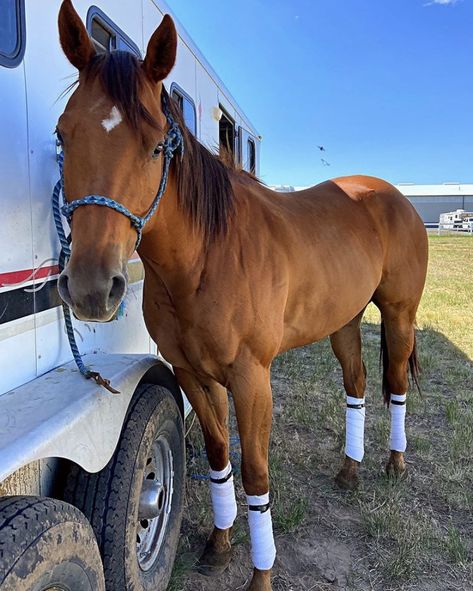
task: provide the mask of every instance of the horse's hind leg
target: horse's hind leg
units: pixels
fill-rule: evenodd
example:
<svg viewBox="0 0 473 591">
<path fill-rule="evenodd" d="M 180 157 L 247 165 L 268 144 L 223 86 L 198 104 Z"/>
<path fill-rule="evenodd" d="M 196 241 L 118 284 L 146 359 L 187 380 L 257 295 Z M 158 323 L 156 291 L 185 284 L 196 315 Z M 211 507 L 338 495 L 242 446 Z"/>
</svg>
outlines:
<svg viewBox="0 0 473 591">
<path fill-rule="evenodd" d="M 210 482 L 214 519 L 214 528 L 207 542 L 206 546 L 197 566 L 198 570 L 203 574 L 211 576 L 220 574 L 229 564 L 231 557 L 231 531 L 237 512 L 231 464 L 229 460 L 228 399 L 227 390 L 215 381 L 210 380 L 205 382 L 191 374 L 176 368 L 176 376 L 198 417 L 203 431 L 208 459 L 210 466 Z"/>
<path fill-rule="evenodd" d="M 335 479 L 336 483 L 342 488 L 352 490 L 356 488 L 359 482 L 358 471 L 364 452 L 365 387 L 366 383 L 365 374 L 365 369 L 362 359 L 360 325 L 364 310 L 352 320 L 352 321 L 330 336 L 332 348 L 341 365 L 343 373 L 343 380 L 347 398 L 345 459 L 342 467 Z"/>
<path fill-rule="evenodd" d="M 415 316 L 417 305 L 410 304 L 403 306 L 376 302 L 382 313 L 382 343 L 383 365 L 383 389 L 386 403 L 390 406 L 391 421 L 390 434 L 390 457 L 385 469 L 389 476 L 403 476 L 405 472 L 404 454 L 407 444 L 405 432 L 406 397 L 408 386 L 408 371 L 409 365 L 415 381 L 417 376 L 417 362 L 415 342 Z"/>
</svg>

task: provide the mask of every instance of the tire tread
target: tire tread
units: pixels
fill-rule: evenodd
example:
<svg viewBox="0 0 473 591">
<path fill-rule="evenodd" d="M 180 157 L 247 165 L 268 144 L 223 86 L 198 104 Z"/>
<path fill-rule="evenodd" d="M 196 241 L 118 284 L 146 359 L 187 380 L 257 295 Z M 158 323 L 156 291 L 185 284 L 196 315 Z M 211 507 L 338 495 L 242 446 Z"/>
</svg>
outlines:
<svg viewBox="0 0 473 591">
<path fill-rule="evenodd" d="M 11 567 L 16 561 L 43 532 L 53 526 L 65 521 L 70 521 L 89 525 L 85 517 L 80 510 L 68 503 L 55 499 L 44 497 L 22 496 L 13 496 L 0 499 L 0 586 L 10 571 Z"/>
</svg>

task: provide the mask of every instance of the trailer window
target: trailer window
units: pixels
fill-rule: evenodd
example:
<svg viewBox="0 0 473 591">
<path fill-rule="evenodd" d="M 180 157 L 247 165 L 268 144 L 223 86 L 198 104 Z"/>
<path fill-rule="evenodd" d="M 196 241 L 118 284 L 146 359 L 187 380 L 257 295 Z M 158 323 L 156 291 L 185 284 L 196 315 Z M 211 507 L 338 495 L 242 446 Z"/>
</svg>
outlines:
<svg viewBox="0 0 473 591">
<path fill-rule="evenodd" d="M 187 127 L 195 137 L 197 133 L 197 124 L 195 104 L 191 97 L 175 83 L 172 83 L 170 93 L 172 98 L 177 104 L 183 115 L 184 121 Z"/>
<path fill-rule="evenodd" d="M 257 173 L 256 172 L 256 150 L 255 143 L 253 139 L 249 138 L 247 142 L 248 165 L 248 171 L 253 174 Z"/>
<path fill-rule="evenodd" d="M 104 13 L 96 5 L 89 8 L 87 16 L 87 28 L 97 51 L 101 53 L 116 50 L 123 50 L 132 52 L 139 58 L 141 58 L 141 54 L 137 45 Z"/>
<path fill-rule="evenodd" d="M 24 54 L 25 44 L 24 0 L 0 0 L 0 64 L 7 67 L 15 67 L 20 63 Z"/>
<path fill-rule="evenodd" d="M 223 109 L 220 104 L 220 109 L 222 113 L 219 123 L 219 141 L 220 153 L 227 152 L 233 158 L 235 158 L 235 123 L 230 117 Z"/>
<path fill-rule="evenodd" d="M 97 51 L 102 52 L 111 51 L 109 50 L 115 49 L 115 38 L 110 31 L 103 26 L 96 18 L 93 18 L 91 28 L 91 36 Z"/>
</svg>

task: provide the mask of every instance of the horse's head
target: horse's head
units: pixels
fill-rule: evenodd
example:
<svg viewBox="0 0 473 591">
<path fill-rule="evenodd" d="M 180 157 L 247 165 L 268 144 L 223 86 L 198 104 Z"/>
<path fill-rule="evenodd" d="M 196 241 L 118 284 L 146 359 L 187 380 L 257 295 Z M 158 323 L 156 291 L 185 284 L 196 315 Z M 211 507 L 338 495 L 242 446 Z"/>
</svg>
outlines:
<svg viewBox="0 0 473 591">
<path fill-rule="evenodd" d="M 149 41 L 145 59 L 141 62 L 128 52 L 97 53 L 83 23 L 69 0 L 63 0 L 59 15 L 59 31 L 61 44 L 67 59 L 80 71 L 78 84 L 58 122 L 57 131 L 64 153 L 64 185 L 67 202 L 71 203 L 87 196 L 104 196 L 126 207 L 131 213 L 141 217 L 147 213 L 155 197 L 163 172 L 163 157 L 161 153 L 168 125 L 161 104 L 162 81 L 173 67 L 176 55 L 177 35 L 172 19 L 167 14 Z M 85 320 L 106 321 L 112 317 L 125 294 L 127 285 L 126 264 L 136 245 L 137 231 L 126 216 L 112 208 L 91 204 L 75 208 L 71 216 L 72 240 L 72 255 L 59 280 L 59 295 L 71 306 L 78 317 Z"/>
</svg>

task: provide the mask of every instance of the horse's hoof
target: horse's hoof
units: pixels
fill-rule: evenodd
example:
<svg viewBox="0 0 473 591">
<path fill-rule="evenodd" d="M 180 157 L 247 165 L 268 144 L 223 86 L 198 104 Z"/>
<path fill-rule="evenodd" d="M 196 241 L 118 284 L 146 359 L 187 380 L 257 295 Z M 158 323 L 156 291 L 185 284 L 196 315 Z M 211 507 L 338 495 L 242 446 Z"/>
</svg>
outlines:
<svg viewBox="0 0 473 591">
<path fill-rule="evenodd" d="M 352 471 L 348 472 L 343 469 L 342 468 L 335 478 L 335 482 L 341 489 L 346 490 L 352 491 L 356 490 L 359 486 L 359 478 L 357 474 Z"/>
<path fill-rule="evenodd" d="M 270 582 L 266 583 L 255 583 L 253 580 L 247 588 L 246 591 L 272 591 L 272 587 Z"/>
<path fill-rule="evenodd" d="M 226 550 L 219 552 L 216 551 L 214 545 L 209 541 L 208 541 L 204 550 L 196 565 L 196 570 L 201 574 L 210 577 L 215 577 L 221 575 L 229 565 L 232 555 L 232 550 L 231 546 Z"/>
<path fill-rule="evenodd" d="M 390 461 L 387 463 L 385 468 L 387 476 L 392 479 L 403 480 L 407 479 L 408 473 L 407 466 L 406 468 L 405 464 L 401 465 Z"/>
<path fill-rule="evenodd" d="M 249 585 L 246 589 L 246 591 L 272 591 L 271 580 L 271 571 L 261 571 L 254 569 L 253 577 Z"/>
</svg>

